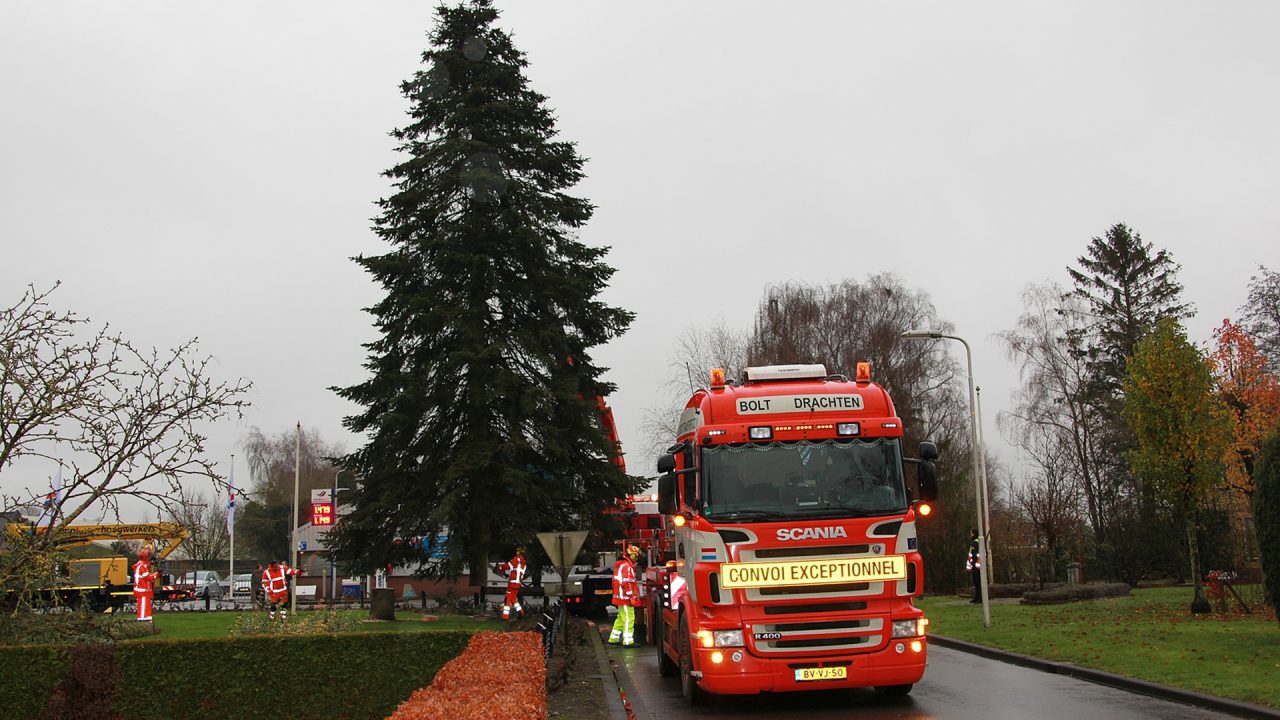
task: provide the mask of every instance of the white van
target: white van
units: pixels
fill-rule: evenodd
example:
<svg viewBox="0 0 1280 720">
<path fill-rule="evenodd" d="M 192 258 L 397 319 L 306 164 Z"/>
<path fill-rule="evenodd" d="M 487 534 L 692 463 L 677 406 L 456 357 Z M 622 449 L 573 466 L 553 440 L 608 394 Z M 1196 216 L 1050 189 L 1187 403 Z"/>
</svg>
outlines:
<svg viewBox="0 0 1280 720">
<path fill-rule="evenodd" d="M 205 600 L 203 599 L 220 600 L 223 595 L 220 576 L 216 571 L 208 570 L 201 570 L 185 573 L 179 581 L 178 585 L 192 590 L 196 599 Z"/>
</svg>

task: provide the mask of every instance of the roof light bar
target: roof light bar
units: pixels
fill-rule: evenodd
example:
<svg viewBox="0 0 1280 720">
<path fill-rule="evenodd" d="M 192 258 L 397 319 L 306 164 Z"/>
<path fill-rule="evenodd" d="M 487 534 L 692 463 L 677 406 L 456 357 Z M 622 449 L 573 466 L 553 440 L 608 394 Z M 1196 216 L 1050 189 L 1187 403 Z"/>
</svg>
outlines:
<svg viewBox="0 0 1280 720">
<path fill-rule="evenodd" d="M 827 372 L 825 366 L 820 364 L 811 364 L 807 365 L 785 365 L 750 367 L 743 369 L 743 378 L 750 382 L 790 380 L 795 379 L 822 379 L 827 377 Z"/>
</svg>

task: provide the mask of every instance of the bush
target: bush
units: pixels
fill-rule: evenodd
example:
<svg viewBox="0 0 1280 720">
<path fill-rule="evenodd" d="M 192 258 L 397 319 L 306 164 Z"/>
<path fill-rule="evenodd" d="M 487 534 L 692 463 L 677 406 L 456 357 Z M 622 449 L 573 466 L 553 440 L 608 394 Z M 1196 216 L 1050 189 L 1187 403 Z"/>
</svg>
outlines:
<svg viewBox="0 0 1280 720">
<path fill-rule="evenodd" d="M 81 610 L 60 610 L 58 611 L 6 613 L 0 615 L 0 645 L 12 645 L 105 643 L 141 637 L 155 633 L 151 624 L 137 622 L 135 616 L 121 613 L 106 616 Z"/>
<path fill-rule="evenodd" d="M 1280 619 L 1280 432 L 1276 432 L 1263 446 L 1254 472 L 1255 492 L 1253 499 L 1253 509 L 1266 591 L 1270 603 Z"/>
<path fill-rule="evenodd" d="M 0 716 L 25 718 L 98 717 L 256 719 L 326 720 L 333 718 L 381 720 L 416 690 L 429 684 L 437 671 L 466 648 L 470 632 L 443 631 L 427 633 L 376 633 L 266 636 L 82 646 L 73 650 L 51 645 L 0 647 Z M 109 707 L 108 714 L 91 715 L 89 709 L 76 714 L 73 702 L 89 702 L 94 708 Z M 113 701 L 102 693 L 108 680 L 118 695 Z M 114 655 L 115 671 L 109 658 L 95 655 L 95 649 Z M 73 715 L 57 714 L 70 705 Z"/>
<path fill-rule="evenodd" d="M 72 646 L 66 650 L 67 664 L 67 674 L 50 695 L 42 720 L 114 720 L 113 707 L 121 685 L 120 672 L 115 659 L 115 646 L 104 644 Z"/>
<path fill-rule="evenodd" d="M 1032 591 L 1023 594 L 1022 599 L 1023 604 L 1052 604 L 1063 603 L 1079 600 L 1090 600 L 1108 597 L 1126 596 L 1130 594 L 1130 586 L 1125 583 L 1097 583 L 1099 584 L 1075 585 L 1065 584 L 1044 590 Z"/>
<path fill-rule="evenodd" d="M 241 637 L 261 635 L 277 635 L 296 636 L 350 632 L 360 627 L 362 621 L 353 614 L 335 610 L 327 610 L 292 614 L 287 621 L 272 620 L 267 613 L 243 613 L 239 614 L 229 632 L 231 637 Z"/>
<path fill-rule="evenodd" d="M 0 716 L 16 718 L 41 718 L 54 689 L 67 674 L 68 663 L 64 648 L 52 645 L 28 645 L 13 647 L 0 647 L 0 666 L 3 670 L 0 674 Z"/>
</svg>

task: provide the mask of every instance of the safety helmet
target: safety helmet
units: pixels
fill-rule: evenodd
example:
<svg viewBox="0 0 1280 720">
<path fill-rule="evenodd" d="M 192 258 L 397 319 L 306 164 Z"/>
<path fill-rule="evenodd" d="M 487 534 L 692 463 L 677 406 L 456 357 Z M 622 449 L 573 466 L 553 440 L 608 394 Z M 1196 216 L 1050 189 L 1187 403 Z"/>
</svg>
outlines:
<svg viewBox="0 0 1280 720">
<path fill-rule="evenodd" d="M 637 545 L 630 545 L 627 549 L 627 553 L 629 557 L 636 558 L 641 555 L 641 548 Z"/>
<path fill-rule="evenodd" d="M 144 547 L 139 550 L 139 559 L 144 560 L 149 558 L 150 552 L 148 548 Z"/>
</svg>

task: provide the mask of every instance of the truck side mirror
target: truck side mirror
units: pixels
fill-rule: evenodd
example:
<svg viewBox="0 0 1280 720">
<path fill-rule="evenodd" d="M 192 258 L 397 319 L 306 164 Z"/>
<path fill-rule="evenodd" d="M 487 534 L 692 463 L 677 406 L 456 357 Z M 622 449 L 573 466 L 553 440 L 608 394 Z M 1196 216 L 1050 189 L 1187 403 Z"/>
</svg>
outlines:
<svg viewBox="0 0 1280 720">
<path fill-rule="evenodd" d="M 657 469 L 658 473 L 663 474 L 672 473 L 675 469 L 675 456 L 669 453 L 659 456 L 657 463 Z"/>
<path fill-rule="evenodd" d="M 925 459 L 917 463 L 917 470 L 919 499 L 926 502 L 933 502 L 937 500 L 938 491 L 935 467 L 933 463 L 929 460 Z"/>
<path fill-rule="evenodd" d="M 669 472 L 658 478 L 658 508 L 660 513 L 664 515 L 675 515 L 679 510 L 677 496 L 677 475 Z"/>
<path fill-rule="evenodd" d="M 938 453 L 936 445 L 931 442 L 925 441 L 920 443 L 919 448 L 919 455 L 921 459 L 928 461 L 936 460 L 938 457 Z"/>
</svg>

